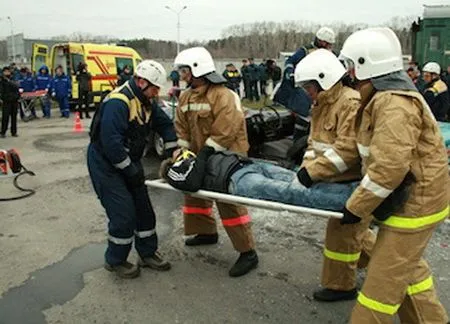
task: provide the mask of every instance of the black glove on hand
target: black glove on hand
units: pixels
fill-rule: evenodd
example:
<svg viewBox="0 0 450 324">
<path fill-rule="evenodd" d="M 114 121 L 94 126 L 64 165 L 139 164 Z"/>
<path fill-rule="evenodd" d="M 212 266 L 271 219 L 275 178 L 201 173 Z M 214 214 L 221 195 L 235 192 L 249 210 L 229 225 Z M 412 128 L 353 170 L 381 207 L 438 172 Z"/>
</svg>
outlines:
<svg viewBox="0 0 450 324">
<path fill-rule="evenodd" d="M 209 157 L 215 153 L 215 149 L 213 147 L 209 146 L 204 146 L 199 152 L 197 155 L 197 160 L 202 160 L 206 161 Z"/>
<path fill-rule="evenodd" d="M 346 208 L 344 206 L 343 214 L 343 218 L 341 218 L 340 223 L 341 225 L 350 224 L 355 224 L 360 222 L 361 220 L 361 218 L 357 216 L 352 213 Z"/>
<path fill-rule="evenodd" d="M 306 169 L 305 167 L 301 168 L 297 174 L 297 175 L 299 182 L 307 188 L 311 187 L 313 183 L 312 179 L 311 178 Z"/>
<path fill-rule="evenodd" d="M 137 165 L 133 162 L 128 166 L 123 171 L 125 177 L 125 181 L 130 190 L 131 189 L 132 189 L 140 187 L 144 185 L 145 183 L 145 179 L 143 169 L 141 166 Z"/>
<path fill-rule="evenodd" d="M 380 221 L 384 221 L 402 208 L 408 199 L 410 191 L 410 187 L 416 180 L 415 176 L 410 172 L 408 172 L 401 184 L 373 211 L 373 214 L 376 219 Z"/>
</svg>

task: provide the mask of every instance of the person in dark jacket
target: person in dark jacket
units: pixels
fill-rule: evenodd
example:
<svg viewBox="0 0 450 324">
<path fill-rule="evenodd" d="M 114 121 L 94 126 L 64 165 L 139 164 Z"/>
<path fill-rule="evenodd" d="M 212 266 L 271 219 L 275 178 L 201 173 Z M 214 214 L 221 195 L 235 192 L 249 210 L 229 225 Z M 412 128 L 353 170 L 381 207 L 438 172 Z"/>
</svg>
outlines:
<svg viewBox="0 0 450 324">
<path fill-rule="evenodd" d="M 423 95 L 425 99 L 430 107 L 437 121 L 446 122 L 450 107 L 450 99 L 448 90 L 447 86 L 445 82 L 441 80 L 440 75 L 441 69 L 438 63 L 434 62 L 428 62 L 424 67 L 422 71 L 424 80 L 426 83 L 425 89 Z"/>
<path fill-rule="evenodd" d="M 70 114 L 69 105 L 69 96 L 71 95 L 72 89 L 70 77 L 64 74 L 62 66 L 58 66 L 55 70 L 55 76 L 52 80 L 50 88 L 51 96 L 56 99 L 59 105 L 60 110 L 62 118 L 69 118 L 69 112 Z"/>
<path fill-rule="evenodd" d="M 166 81 L 166 72 L 160 63 L 150 60 L 143 60 L 136 68 L 135 75 L 122 86 L 115 89 L 106 97 L 101 106 L 96 112 L 92 121 L 87 158 L 89 172 L 94 188 L 109 219 L 108 230 L 108 245 L 105 255 L 105 269 L 115 273 L 122 278 L 135 278 L 140 274 L 139 266 L 128 262 L 127 259 L 133 243 L 139 255 L 139 265 L 162 271 L 170 269 L 170 263 L 162 259 L 157 252 L 158 243 L 155 214 L 145 185 L 144 171 L 140 160 L 143 155 L 150 129 L 156 131 L 164 140 L 167 154 L 172 154 L 176 146 L 176 135 L 172 121 L 154 100 L 157 96 L 160 88 Z"/>
<path fill-rule="evenodd" d="M 28 68 L 21 68 L 20 70 L 19 87 L 19 91 L 20 93 L 27 92 L 32 92 L 35 90 L 36 86 L 35 80 Z M 37 118 L 37 117 L 34 105 L 30 107 L 30 109 L 32 118 Z M 30 106 L 31 100 L 29 99 L 25 99 L 24 102 L 25 105 Z M 20 112 L 21 118 L 24 118 L 24 113 L 21 108 Z"/>
<path fill-rule="evenodd" d="M 266 58 L 258 67 L 259 74 L 259 78 L 260 92 L 261 96 L 266 96 L 266 90 L 267 82 L 269 79 L 267 63 L 267 62 Z"/>
<path fill-rule="evenodd" d="M 49 73 L 49 71 L 48 67 L 44 64 L 40 68 L 35 80 L 36 88 L 36 90 L 44 90 L 48 93 L 50 86 L 51 81 L 52 79 Z M 50 118 L 51 114 L 51 101 L 49 97 L 49 95 L 40 98 L 40 102 L 42 107 L 43 117 L 46 118 Z"/>
<path fill-rule="evenodd" d="M 258 86 L 258 82 L 260 77 L 260 73 L 259 68 L 254 62 L 254 58 L 250 58 L 248 59 L 249 65 L 248 64 L 249 84 L 249 98 L 247 98 L 251 101 L 255 101 L 254 100 L 258 101 L 260 100 L 260 96 Z"/>
<path fill-rule="evenodd" d="M 242 79 L 241 75 L 237 69 L 232 63 L 226 65 L 226 69 L 223 73 L 224 78 L 227 80 L 226 87 L 233 91 L 235 91 L 240 97 L 240 83 Z"/>
<path fill-rule="evenodd" d="M 244 86 L 244 98 L 249 99 L 250 97 L 250 80 L 249 67 L 249 63 L 247 59 L 243 59 L 245 60 L 242 60 L 241 74 Z"/>
<path fill-rule="evenodd" d="M 13 137 L 17 137 L 17 119 L 18 101 L 20 96 L 18 87 L 17 83 L 12 80 L 12 75 L 10 67 L 4 67 L 2 70 L 2 74 L 0 77 L 0 104 L 2 104 L 2 121 L 0 137 L 5 138 L 9 123 L 9 119 L 11 118 L 11 134 Z"/>
<path fill-rule="evenodd" d="M 273 87 L 275 87 L 281 80 L 282 73 L 281 69 L 276 63 L 274 60 L 269 59 L 268 61 L 267 59 L 267 64 L 268 78 L 272 80 L 273 82 Z"/>
<path fill-rule="evenodd" d="M 175 87 L 179 87 L 180 77 L 180 75 L 178 71 L 176 70 L 172 70 L 169 77 L 170 78 L 172 82 L 172 86 Z"/>
<path fill-rule="evenodd" d="M 79 68 L 76 74 L 76 79 L 78 83 L 78 112 L 81 120 L 83 117 L 83 111 L 84 109 L 86 118 L 90 118 L 89 111 L 90 100 L 91 82 L 92 77 L 87 68 L 87 64 L 83 63 L 79 65 Z"/>
<path fill-rule="evenodd" d="M 128 65 L 125 65 L 123 69 L 122 73 L 120 73 L 119 78 L 117 85 L 119 86 L 123 85 L 123 84 L 131 79 L 132 75 L 131 71 Z"/>
</svg>

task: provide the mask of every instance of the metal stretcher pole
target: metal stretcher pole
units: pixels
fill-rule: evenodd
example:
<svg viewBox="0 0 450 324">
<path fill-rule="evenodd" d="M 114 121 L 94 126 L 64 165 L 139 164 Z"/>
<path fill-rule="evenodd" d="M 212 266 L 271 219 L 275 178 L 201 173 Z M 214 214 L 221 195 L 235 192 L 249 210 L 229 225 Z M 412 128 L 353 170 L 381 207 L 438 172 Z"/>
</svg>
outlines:
<svg viewBox="0 0 450 324">
<path fill-rule="evenodd" d="M 329 211 L 310 208 L 292 205 L 269 201 L 261 200 L 250 198 L 202 190 L 197 191 L 199 192 L 191 193 L 186 193 L 193 197 L 215 200 L 232 204 L 237 204 L 278 211 L 287 211 L 295 213 L 308 213 L 317 216 L 327 218 L 333 217 L 334 218 L 343 218 L 342 213 Z M 171 186 L 162 179 L 150 180 L 145 181 L 145 185 L 156 188 L 181 192 Z"/>
</svg>

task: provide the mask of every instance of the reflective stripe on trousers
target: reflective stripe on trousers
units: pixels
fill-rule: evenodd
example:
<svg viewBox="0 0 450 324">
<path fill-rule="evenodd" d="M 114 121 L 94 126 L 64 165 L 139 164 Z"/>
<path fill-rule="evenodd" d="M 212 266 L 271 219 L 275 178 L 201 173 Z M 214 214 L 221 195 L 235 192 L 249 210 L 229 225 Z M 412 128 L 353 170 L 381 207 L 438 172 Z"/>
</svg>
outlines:
<svg viewBox="0 0 450 324">
<path fill-rule="evenodd" d="M 393 305 L 385 304 L 370 298 L 366 296 L 361 292 L 360 292 L 357 300 L 359 304 L 369 309 L 382 313 L 390 315 L 394 315 L 398 310 L 400 308 L 400 304 Z M 433 280 L 431 275 L 424 280 L 418 283 L 408 286 L 407 290 L 407 294 L 411 296 L 424 292 L 433 288 Z"/>
<path fill-rule="evenodd" d="M 208 216 L 212 216 L 212 208 L 210 207 L 202 208 L 204 207 L 194 207 L 184 206 L 183 209 L 183 213 L 186 214 L 198 214 Z"/>
<path fill-rule="evenodd" d="M 326 248 L 324 248 L 324 256 L 330 259 L 343 262 L 354 262 L 359 260 L 361 252 L 353 253 L 344 253 L 336 252 L 329 250 Z"/>
<path fill-rule="evenodd" d="M 222 222 L 225 227 L 229 227 L 243 225 L 247 224 L 251 222 L 251 217 L 248 215 L 244 215 L 238 217 L 226 219 L 222 219 Z"/>
</svg>

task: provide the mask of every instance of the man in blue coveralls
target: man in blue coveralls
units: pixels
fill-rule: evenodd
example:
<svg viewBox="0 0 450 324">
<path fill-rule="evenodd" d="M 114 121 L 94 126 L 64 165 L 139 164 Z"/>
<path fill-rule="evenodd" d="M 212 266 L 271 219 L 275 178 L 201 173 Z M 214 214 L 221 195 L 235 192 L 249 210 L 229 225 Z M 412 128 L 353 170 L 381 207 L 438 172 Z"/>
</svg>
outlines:
<svg viewBox="0 0 450 324">
<path fill-rule="evenodd" d="M 115 273 L 122 278 L 135 278 L 140 274 L 139 266 L 148 267 L 159 271 L 169 270 L 171 266 L 169 262 L 163 260 L 157 252 L 158 242 L 155 227 L 155 216 L 144 181 L 144 172 L 140 160 L 143 154 L 148 133 L 152 129 L 159 133 L 166 143 L 166 149 L 170 155 L 176 147 L 176 134 L 171 120 L 157 104 L 155 100 L 161 87 L 166 81 L 166 72 L 160 63 L 151 60 L 144 60 L 137 67 L 134 77 L 111 92 L 97 111 L 93 119 L 90 132 L 91 140 L 88 149 L 88 167 L 94 188 L 109 218 L 108 233 L 108 245 L 105 255 L 105 269 Z M 140 258 L 137 266 L 127 261 L 133 241 Z"/>
<path fill-rule="evenodd" d="M 335 42 L 335 34 L 333 30 L 327 27 L 322 27 L 317 31 L 313 43 L 301 47 L 291 56 L 286 60 L 282 83 L 279 89 L 274 96 L 274 101 L 283 105 L 303 117 L 308 117 L 311 104 L 311 100 L 303 89 L 295 87 L 294 78 L 294 71 L 297 64 L 306 56 L 317 49 L 322 48 L 332 50 L 332 47 Z"/>
<path fill-rule="evenodd" d="M 59 105 L 61 116 L 63 118 L 69 118 L 69 96 L 71 95 L 72 89 L 70 77 L 63 73 L 63 69 L 60 64 L 55 70 L 56 75 L 52 80 L 50 84 L 51 94 L 52 98 L 56 99 Z"/>
</svg>

